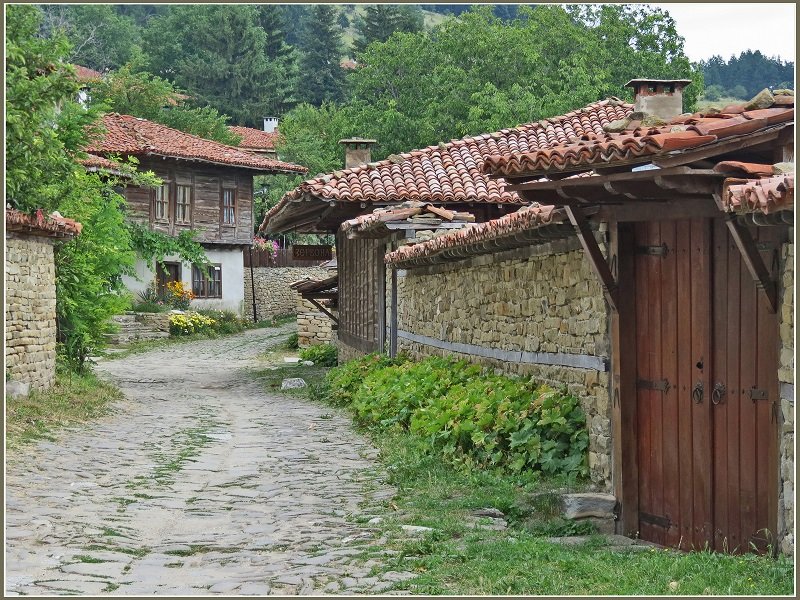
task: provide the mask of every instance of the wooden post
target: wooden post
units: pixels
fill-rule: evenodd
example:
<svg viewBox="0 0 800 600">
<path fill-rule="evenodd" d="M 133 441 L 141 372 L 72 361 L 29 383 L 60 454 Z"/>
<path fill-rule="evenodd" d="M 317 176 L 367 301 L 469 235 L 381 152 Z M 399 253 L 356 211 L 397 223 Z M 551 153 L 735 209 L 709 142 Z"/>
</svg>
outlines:
<svg viewBox="0 0 800 600">
<path fill-rule="evenodd" d="M 778 311 L 777 300 L 777 284 L 772 278 L 763 260 L 749 231 L 737 221 L 735 215 L 728 215 L 726 224 L 748 270 L 755 282 L 757 287 L 765 294 L 768 304 L 769 311 L 774 314 Z"/>
<path fill-rule="evenodd" d="M 391 303 L 390 326 L 390 341 L 389 354 L 391 358 L 396 357 L 397 353 L 398 325 L 397 271 L 396 267 L 392 267 L 391 272 Z"/>
</svg>

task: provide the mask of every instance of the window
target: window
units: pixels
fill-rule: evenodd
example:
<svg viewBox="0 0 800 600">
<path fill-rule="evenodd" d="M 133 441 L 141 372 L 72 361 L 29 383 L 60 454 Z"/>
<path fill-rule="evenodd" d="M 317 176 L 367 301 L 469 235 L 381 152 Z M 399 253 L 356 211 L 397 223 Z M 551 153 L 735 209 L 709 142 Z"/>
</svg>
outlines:
<svg viewBox="0 0 800 600">
<path fill-rule="evenodd" d="M 169 221 L 169 183 L 165 183 L 154 190 L 154 203 L 153 212 L 154 220 L 159 221 Z"/>
<path fill-rule="evenodd" d="M 222 298 L 222 286 L 221 265 L 217 264 L 212 264 L 207 269 L 193 265 L 192 286 L 192 290 L 197 298 Z"/>
<path fill-rule="evenodd" d="M 175 219 L 177 223 L 191 223 L 191 209 L 192 187 L 185 185 L 176 185 L 176 215 Z"/>
<path fill-rule="evenodd" d="M 235 225 L 236 220 L 235 207 L 235 189 L 229 188 L 223 188 L 222 208 L 223 216 L 222 223 L 228 225 Z"/>
</svg>

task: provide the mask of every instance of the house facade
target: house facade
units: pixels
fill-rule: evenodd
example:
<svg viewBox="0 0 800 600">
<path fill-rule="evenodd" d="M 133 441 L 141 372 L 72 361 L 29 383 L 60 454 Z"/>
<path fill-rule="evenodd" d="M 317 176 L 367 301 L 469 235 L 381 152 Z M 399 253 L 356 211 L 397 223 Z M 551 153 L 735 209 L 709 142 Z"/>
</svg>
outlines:
<svg viewBox="0 0 800 600">
<path fill-rule="evenodd" d="M 236 148 L 187 134 L 147 120 L 125 115 L 110 114 L 103 117 L 104 135 L 86 150 L 97 155 L 135 156 L 139 161 L 139 169 L 152 172 L 162 180 L 162 185 L 154 189 L 131 186 L 124 188 L 128 217 L 133 221 L 170 236 L 177 236 L 186 231 L 194 231 L 212 266 L 207 270 L 180 261 L 178 257 L 168 256 L 157 266 L 138 260 L 135 277 L 124 277 L 125 286 L 135 294 L 152 286 L 162 292 L 170 281 L 180 281 L 195 294 L 192 307 L 223 309 L 242 313 L 244 297 L 244 268 L 243 251 L 251 245 L 253 234 L 253 176 L 281 173 L 303 173 L 302 167 L 252 154 Z"/>
</svg>

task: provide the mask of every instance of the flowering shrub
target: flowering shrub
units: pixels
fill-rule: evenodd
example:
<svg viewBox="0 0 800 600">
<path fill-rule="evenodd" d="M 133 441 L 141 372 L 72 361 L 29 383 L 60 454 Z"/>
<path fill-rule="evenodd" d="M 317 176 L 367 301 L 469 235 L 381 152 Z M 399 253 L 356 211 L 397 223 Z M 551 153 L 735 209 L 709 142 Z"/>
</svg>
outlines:
<svg viewBox="0 0 800 600">
<path fill-rule="evenodd" d="M 253 243 L 254 247 L 261 251 L 266 251 L 271 257 L 275 257 L 277 255 L 279 248 L 277 241 L 272 240 L 268 240 L 259 236 L 255 236 L 253 239 Z"/>
<path fill-rule="evenodd" d="M 171 305 L 175 308 L 181 310 L 188 310 L 190 303 L 195 297 L 192 291 L 184 287 L 183 282 L 179 281 L 172 281 L 165 284 L 170 295 L 169 300 Z"/>
<path fill-rule="evenodd" d="M 173 314 L 169 316 L 170 332 L 173 335 L 188 335 L 203 332 L 211 329 L 217 324 L 215 320 L 197 313 L 186 313 L 184 314 Z"/>
</svg>

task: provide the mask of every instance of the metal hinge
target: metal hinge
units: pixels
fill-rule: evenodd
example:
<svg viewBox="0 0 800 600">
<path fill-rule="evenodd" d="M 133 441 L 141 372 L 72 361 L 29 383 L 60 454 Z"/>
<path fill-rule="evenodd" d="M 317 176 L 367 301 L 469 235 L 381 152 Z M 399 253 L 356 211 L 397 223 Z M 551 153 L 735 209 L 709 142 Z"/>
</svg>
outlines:
<svg viewBox="0 0 800 600">
<path fill-rule="evenodd" d="M 639 511 L 639 517 L 640 521 L 653 525 L 667 529 L 671 527 L 671 521 L 668 516 L 659 516 Z"/>
<path fill-rule="evenodd" d="M 636 383 L 637 389 L 645 389 L 666 392 L 671 388 L 670 384 L 667 379 L 655 380 L 650 380 L 638 379 Z"/>
<path fill-rule="evenodd" d="M 655 256 L 666 257 L 669 251 L 669 249 L 665 242 L 661 246 L 637 246 L 635 250 L 635 254 L 641 254 Z"/>
</svg>

